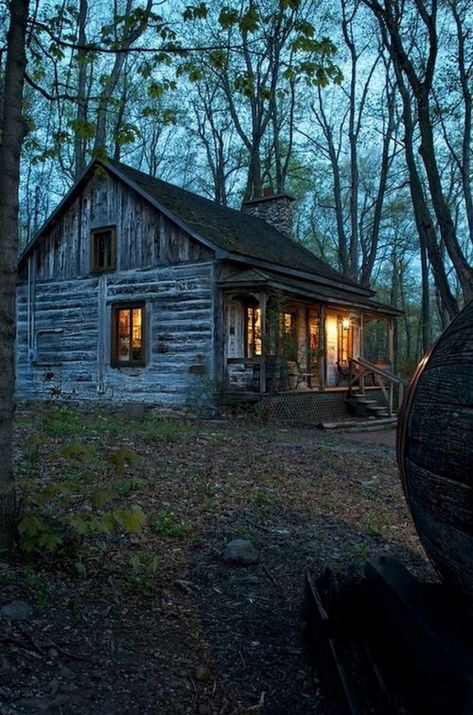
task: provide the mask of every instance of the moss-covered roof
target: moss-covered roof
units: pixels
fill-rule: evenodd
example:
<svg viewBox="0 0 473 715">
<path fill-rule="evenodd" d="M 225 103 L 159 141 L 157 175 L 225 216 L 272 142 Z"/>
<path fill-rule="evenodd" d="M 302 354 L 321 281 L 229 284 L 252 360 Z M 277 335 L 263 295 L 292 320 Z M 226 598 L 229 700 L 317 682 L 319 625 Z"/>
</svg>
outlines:
<svg viewBox="0 0 473 715">
<path fill-rule="evenodd" d="M 123 163 L 108 159 L 92 162 L 21 255 L 20 262 L 44 239 L 53 224 L 72 202 L 85 183 L 90 180 L 97 168 L 106 169 L 114 176 L 128 185 L 196 238 L 223 252 L 223 257 L 233 260 L 298 277 L 312 278 L 319 285 L 324 283 L 330 286 L 329 291 L 343 289 L 368 299 L 375 293 L 346 278 L 299 243 L 291 239 L 263 220 L 223 205 L 139 171 Z"/>
<path fill-rule="evenodd" d="M 127 178 L 183 222 L 187 227 L 213 244 L 231 253 L 266 261 L 288 268 L 310 273 L 345 285 L 360 288 L 360 286 L 344 277 L 300 244 L 286 236 L 263 220 L 233 209 L 171 184 L 150 176 L 119 162 L 108 160 L 108 165 Z"/>
</svg>

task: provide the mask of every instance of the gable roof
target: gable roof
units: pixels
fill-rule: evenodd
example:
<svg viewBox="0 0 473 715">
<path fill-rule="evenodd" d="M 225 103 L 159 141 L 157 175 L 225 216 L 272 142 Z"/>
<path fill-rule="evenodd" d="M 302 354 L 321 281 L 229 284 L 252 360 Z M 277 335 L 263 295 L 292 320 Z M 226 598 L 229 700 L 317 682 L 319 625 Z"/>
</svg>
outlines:
<svg viewBox="0 0 473 715">
<path fill-rule="evenodd" d="M 68 207 L 82 187 L 91 177 L 96 167 L 101 167 L 124 182 L 196 239 L 215 249 L 220 249 L 222 256 L 236 260 L 251 263 L 292 275 L 315 279 L 319 282 L 338 285 L 346 290 L 366 296 L 373 296 L 374 292 L 344 277 L 300 244 L 286 236 L 263 220 L 223 205 L 146 174 L 118 161 L 109 159 L 93 161 L 48 219 L 36 236 L 20 256 L 20 262 L 38 245 L 64 210 Z"/>
<path fill-rule="evenodd" d="M 218 247 L 235 254 L 266 261 L 293 269 L 304 271 L 337 282 L 360 288 L 359 285 L 345 278 L 300 244 L 286 236 L 263 220 L 223 205 L 186 190 L 153 177 L 114 160 L 108 160 L 107 165 L 125 176 L 174 215 L 180 218 L 186 226 Z"/>
</svg>

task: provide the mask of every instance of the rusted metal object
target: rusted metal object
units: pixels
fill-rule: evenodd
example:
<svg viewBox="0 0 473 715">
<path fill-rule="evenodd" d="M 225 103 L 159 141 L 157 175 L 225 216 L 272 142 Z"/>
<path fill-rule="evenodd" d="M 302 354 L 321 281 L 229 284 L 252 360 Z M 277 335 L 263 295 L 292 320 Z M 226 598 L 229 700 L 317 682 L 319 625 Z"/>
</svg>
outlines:
<svg viewBox="0 0 473 715">
<path fill-rule="evenodd" d="M 469 600 L 473 599 L 473 302 L 470 302 L 445 331 L 419 365 L 409 388 L 399 420 L 398 435 L 398 458 L 403 487 L 418 534 L 427 553 L 444 581 Z"/>
</svg>

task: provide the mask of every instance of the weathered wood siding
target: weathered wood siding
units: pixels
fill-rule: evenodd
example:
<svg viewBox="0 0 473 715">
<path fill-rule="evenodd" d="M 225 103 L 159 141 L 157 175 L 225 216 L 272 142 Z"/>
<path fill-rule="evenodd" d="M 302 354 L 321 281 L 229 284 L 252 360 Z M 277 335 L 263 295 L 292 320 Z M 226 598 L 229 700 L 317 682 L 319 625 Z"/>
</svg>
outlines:
<svg viewBox="0 0 473 715">
<path fill-rule="evenodd" d="M 102 171 L 91 179 L 63 212 L 49 234 L 37 247 L 29 260 L 29 278 L 25 261 L 18 293 L 17 390 L 18 399 L 46 399 L 54 395 L 64 398 L 126 402 L 134 401 L 172 406 L 182 405 L 196 391 L 208 389 L 208 378 L 214 378 L 216 349 L 214 344 L 215 322 L 214 260 L 212 252 L 189 236 L 126 185 Z M 111 367 L 111 336 L 112 304 L 135 302 L 145 302 L 146 367 Z M 98 275 L 91 272 L 91 230 L 109 226 L 116 227 L 116 270 Z"/>
<path fill-rule="evenodd" d="M 28 284 L 19 286 L 18 301 L 17 392 L 19 399 L 49 399 L 52 394 L 83 400 L 102 400 L 106 402 L 141 402 L 167 406 L 180 406 L 201 389 L 208 390 L 207 379 L 213 377 L 214 347 L 212 262 L 152 268 L 148 270 L 114 273 L 88 278 L 36 282 L 33 310 L 28 311 Z M 145 367 L 111 368 L 111 304 L 145 300 L 147 331 Z M 31 352 L 33 346 L 28 344 L 28 334 L 36 341 L 37 356 Z M 53 336 L 53 346 L 47 336 Z M 44 348 L 38 338 L 42 335 Z"/>
<path fill-rule="evenodd" d="M 36 272 L 38 280 L 67 279 L 91 275 L 91 230 L 109 226 L 116 226 L 117 256 L 117 272 L 176 263 L 207 261 L 212 258 L 212 252 L 187 235 L 179 228 L 153 208 L 149 203 L 120 181 L 102 171 L 91 179 L 65 212 L 36 251 Z"/>
</svg>

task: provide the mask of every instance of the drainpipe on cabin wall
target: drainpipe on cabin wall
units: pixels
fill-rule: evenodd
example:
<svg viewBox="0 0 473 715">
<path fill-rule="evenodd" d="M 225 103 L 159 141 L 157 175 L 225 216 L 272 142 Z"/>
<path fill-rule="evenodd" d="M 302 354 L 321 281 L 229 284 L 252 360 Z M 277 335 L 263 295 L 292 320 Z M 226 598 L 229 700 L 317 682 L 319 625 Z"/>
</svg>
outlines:
<svg viewBox="0 0 473 715">
<path fill-rule="evenodd" d="M 32 362 L 35 357 L 35 304 L 36 280 L 36 268 L 35 255 L 34 253 L 28 257 L 28 285 L 27 308 L 27 347 L 29 360 Z"/>
</svg>

